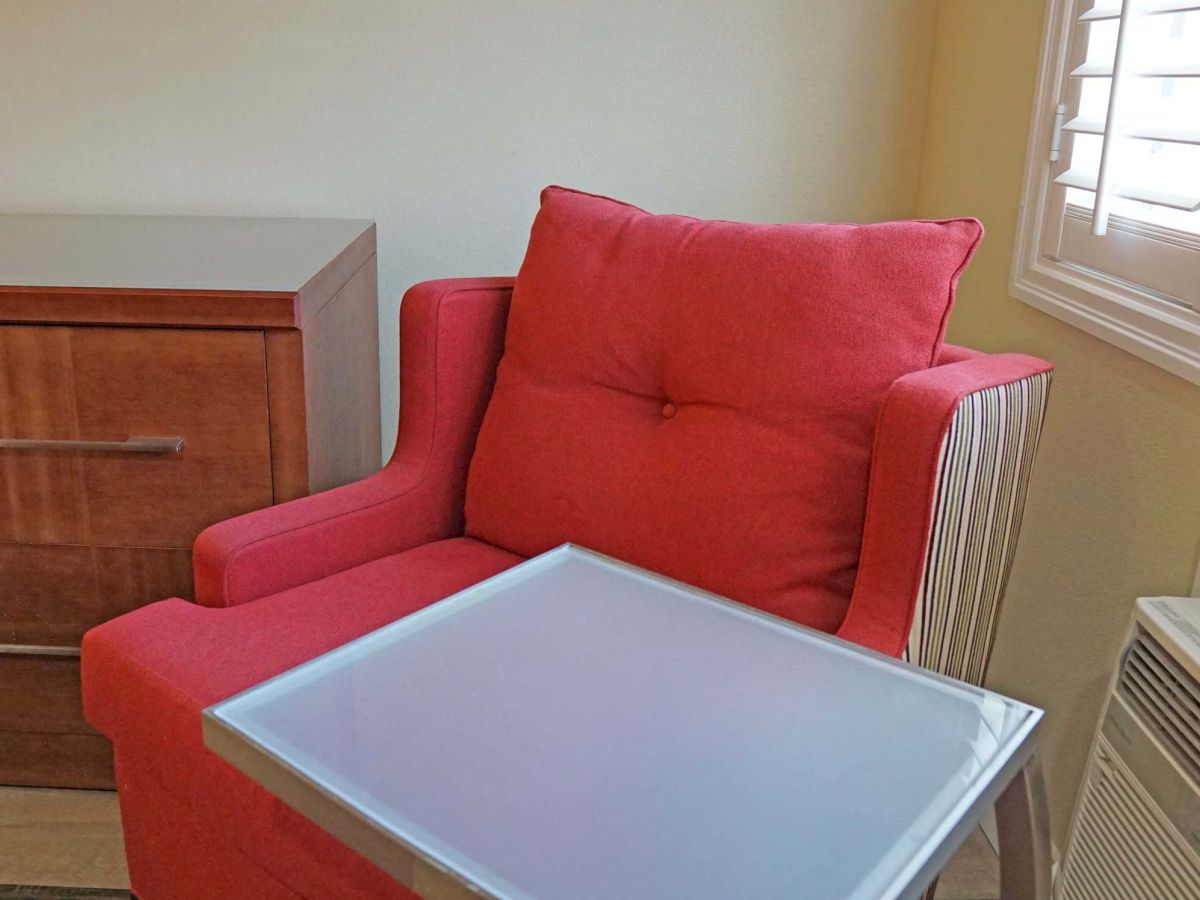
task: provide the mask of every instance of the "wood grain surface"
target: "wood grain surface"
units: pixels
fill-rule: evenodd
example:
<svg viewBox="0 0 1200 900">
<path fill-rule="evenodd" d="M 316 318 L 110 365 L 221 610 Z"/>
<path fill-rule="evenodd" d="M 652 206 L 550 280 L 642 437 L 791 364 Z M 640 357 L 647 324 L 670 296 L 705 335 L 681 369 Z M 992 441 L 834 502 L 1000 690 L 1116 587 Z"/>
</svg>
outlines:
<svg viewBox="0 0 1200 900">
<path fill-rule="evenodd" d="M 365 477 L 380 466 L 378 341 L 375 227 L 369 221 L 200 217 L 25 216 L 0 214 L 0 440 L 123 442 L 135 437 L 183 438 L 180 452 L 115 452 L 111 449 L 0 447 L 0 784 L 103 788 L 112 784 L 111 747 L 81 719 L 78 659 L 70 656 L 88 628 L 161 598 L 192 595 L 191 546 L 202 528 L 229 517 Z"/>
</svg>

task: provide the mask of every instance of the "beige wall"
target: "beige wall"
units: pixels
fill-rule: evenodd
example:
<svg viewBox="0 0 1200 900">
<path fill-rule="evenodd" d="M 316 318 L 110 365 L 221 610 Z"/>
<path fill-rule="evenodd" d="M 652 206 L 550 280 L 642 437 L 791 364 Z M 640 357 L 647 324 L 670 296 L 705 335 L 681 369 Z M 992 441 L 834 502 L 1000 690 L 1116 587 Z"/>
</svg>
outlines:
<svg viewBox="0 0 1200 900">
<path fill-rule="evenodd" d="M 1044 436 L 998 637 L 990 682 L 993 687 L 1044 706 L 1048 712 L 1043 741 L 1057 842 L 1061 845 L 1082 768 L 1134 598 L 1143 594 L 1188 594 L 1200 544 L 1200 389 L 1010 298 L 1006 290 L 1044 14 L 1043 0 L 943 0 L 940 6 L 918 215 L 933 217 L 968 214 L 982 218 L 989 234 L 964 278 L 950 326 L 950 339 L 986 350 L 1018 350 L 1039 355 L 1058 363 Z"/>
<path fill-rule="evenodd" d="M 515 272 L 542 185 L 559 182 L 629 198 L 654 210 L 751 219 L 873 219 L 907 215 L 914 204 L 935 10 L 935 0 L 661 0 L 447 0 L 218 0 L 204 3 L 181 0 L 0 0 L 0 210 L 363 216 L 378 220 L 386 447 L 394 430 L 397 302 L 405 287 L 421 278 Z"/>
</svg>

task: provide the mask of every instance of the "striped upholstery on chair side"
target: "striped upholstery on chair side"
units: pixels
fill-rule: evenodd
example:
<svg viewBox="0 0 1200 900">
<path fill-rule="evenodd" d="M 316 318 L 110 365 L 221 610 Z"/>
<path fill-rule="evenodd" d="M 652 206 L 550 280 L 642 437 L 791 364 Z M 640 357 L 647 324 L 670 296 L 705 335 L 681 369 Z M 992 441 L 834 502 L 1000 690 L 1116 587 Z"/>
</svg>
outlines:
<svg viewBox="0 0 1200 900">
<path fill-rule="evenodd" d="M 1043 421 L 1051 375 L 1050 371 L 1006 384 L 988 388 L 965 396 L 954 416 L 940 450 L 929 543 L 910 638 L 903 657 L 925 667 L 974 684 L 983 684 L 990 658 L 1000 606 L 1012 562 L 1031 471 Z"/>
</svg>

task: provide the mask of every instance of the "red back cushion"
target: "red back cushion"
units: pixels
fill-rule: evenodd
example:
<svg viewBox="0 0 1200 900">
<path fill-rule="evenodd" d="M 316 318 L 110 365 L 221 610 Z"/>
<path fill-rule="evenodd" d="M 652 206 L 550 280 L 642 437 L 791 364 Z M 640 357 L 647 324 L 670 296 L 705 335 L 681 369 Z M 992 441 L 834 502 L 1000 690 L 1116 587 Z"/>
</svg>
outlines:
<svg viewBox="0 0 1200 900">
<path fill-rule="evenodd" d="M 505 349 L 471 466 L 466 499 L 467 533 L 520 554 L 533 555 L 569 540 L 812 626 L 833 631 L 844 617 L 856 574 L 875 422 L 884 393 L 899 376 L 931 365 L 940 345 L 956 281 L 983 233 L 976 219 L 867 225 L 757 225 L 652 214 L 615 200 L 554 187 L 545 189 L 512 300 Z"/>
</svg>

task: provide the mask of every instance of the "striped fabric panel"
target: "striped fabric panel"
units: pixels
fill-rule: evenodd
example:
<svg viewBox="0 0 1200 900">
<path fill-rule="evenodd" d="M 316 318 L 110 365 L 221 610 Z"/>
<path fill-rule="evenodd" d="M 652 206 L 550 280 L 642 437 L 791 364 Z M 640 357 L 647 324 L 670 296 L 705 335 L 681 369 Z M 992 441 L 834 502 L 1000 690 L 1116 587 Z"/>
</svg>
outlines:
<svg viewBox="0 0 1200 900">
<path fill-rule="evenodd" d="M 930 538 L 910 638 L 904 657 L 922 666 L 977 685 L 982 684 L 987 671 L 1002 597 L 1011 567 L 1030 476 L 1043 421 L 1051 374 L 1047 372 L 982 390 L 963 398 L 940 449 Z"/>
</svg>

